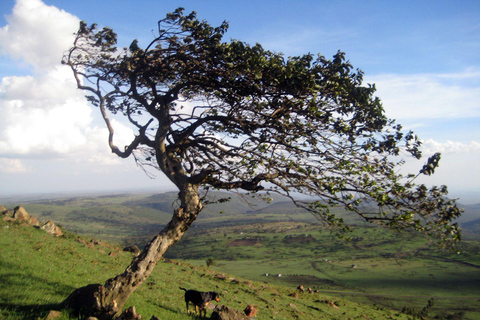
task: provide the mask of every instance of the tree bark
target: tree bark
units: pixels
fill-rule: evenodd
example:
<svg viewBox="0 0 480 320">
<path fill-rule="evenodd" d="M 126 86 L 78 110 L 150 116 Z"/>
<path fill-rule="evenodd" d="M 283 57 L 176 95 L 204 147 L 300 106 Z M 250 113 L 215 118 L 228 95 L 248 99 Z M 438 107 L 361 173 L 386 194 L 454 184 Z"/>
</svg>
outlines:
<svg viewBox="0 0 480 320">
<path fill-rule="evenodd" d="M 120 314 L 125 304 L 129 297 L 148 277 L 165 252 L 174 244 L 179 241 L 195 220 L 202 209 L 202 204 L 198 194 L 198 187 L 189 185 L 180 190 L 179 197 L 181 201 L 181 206 L 174 210 L 173 216 L 171 220 L 160 233 L 153 238 L 145 247 L 141 254 L 133 259 L 131 263 L 122 274 L 110 279 L 103 285 L 93 284 L 77 289 L 69 295 L 66 300 L 62 303 L 65 308 L 69 309 L 75 313 L 86 315 L 94 316 L 100 319 L 112 319 Z"/>
</svg>

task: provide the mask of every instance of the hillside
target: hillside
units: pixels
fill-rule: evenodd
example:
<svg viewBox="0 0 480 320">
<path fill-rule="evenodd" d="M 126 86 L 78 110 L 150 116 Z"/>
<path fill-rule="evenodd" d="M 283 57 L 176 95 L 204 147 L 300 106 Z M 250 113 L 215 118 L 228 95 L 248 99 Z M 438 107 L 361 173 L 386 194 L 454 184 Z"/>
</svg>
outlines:
<svg viewBox="0 0 480 320">
<path fill-rule="evenodd" d="M 443 252 L 421 237 L 410 234 L 392 233 L 351 218 L 340 208 L 331 208 L 358 227 L 350 236 L 351 241 L 339 240 L 334 230 L 324 229 L 312 215 L 295 207 L 284 199 L 276 198 L 270 203 L 247 197 L 243 194 L 210 193 L 209 198 L 211 202 L 182 240 L 166 253 L 166 257 L 176 262 L 171 268 L 175 269 L 178 264 L 185 270 L 195 270 L 200 278 L 212 277 L 212 283 L 195 286 L 194 274 L 190 286 L 205 290 L 228 283 L 223 277 L 217 278 L 217 274 L 230 274 L 227 278 L 240 278 L 260 286 L 275 286 L 277 291 L 287 295 L 295 291 L 298 286 L 310 287 L 325 298 L 313 300 L 308 309 L 317 310 L 319 301 L 338 301 L 342 299 L 369 309 L 397 310 L 396 313 L 417 314 L 435 298 L 435 305 L 429 308 L 429 317 L 439 319 L 480 319 L 480 308 L 474 302 L 480 300 L 480 245 L 475 233 L 466 236 L 458 248 L 459 252 Z M 118 244 L 118 248 L 133 244 L 141 246 L 163 227 L 170 217 L 177 194 L 170 192 L 162 194 L 123 194 L 38 200 L 23 204 L 27 211 L 43 221 L 51 219 L 69 231 L 81 235 L 89 244 L 92 237 L 106 242 Z M 118 250 L 117 259 L 124 259 L 120 270 L 128 264 L 129 255 Z M 476 224 L 474 211 L 465 223 L 474 231 Z M 277 302 L 263 297 L 249 297 L 245 300 Z M 107 278 L 99 273 L 96 282 L 103 282 Z M 218 203 L 218 199 L 231 197 L 228 203 Z M 178 296 L 181 302 L 181 294 L 172 289 L 169 294 Z M 207 260 L 214 263 L 209 269 L 205 268 Z M 105 256 L 109 251 L 98 246 Z"/>
<path fill-rule="evenodd" d="M 131 259 L 130 254 L 122 251 L 117 247 L 98 241 L 94 243 L 71 234 L 59 238 L 53 237 L 31 226 L 0 220 L 0 278 L 2 282 L 0 289 L 0 319 L 44 319 L 50 310 L 56 310 L 60 302 L 75 288 L 91 283 L 98 283 L 122 271 Z M 247 304 L 254 304 L 259 310 L 258 319 L 345 319 L 407 319 L 407 316 L 396 311 L 356 303 L 340 297 L 333 297 L 323 293 L 298 292 L 295 288 L 286 287 L 243 279 L 186 263 L 165 260 L 160 262 L 146 283 L 137 290 L 131 298 L 127 306 L 135 305 L 137 310 L 146 320 L 155 315 L 163 320 L 174 319 L 192 319 L 186 315 L 182 292 L 178 286 L 203 290 L 215 290 L 221 294 L 222 303 L 242 311 Z M 63 312 L 61 319 L 76 319 Z"/>
</svg>

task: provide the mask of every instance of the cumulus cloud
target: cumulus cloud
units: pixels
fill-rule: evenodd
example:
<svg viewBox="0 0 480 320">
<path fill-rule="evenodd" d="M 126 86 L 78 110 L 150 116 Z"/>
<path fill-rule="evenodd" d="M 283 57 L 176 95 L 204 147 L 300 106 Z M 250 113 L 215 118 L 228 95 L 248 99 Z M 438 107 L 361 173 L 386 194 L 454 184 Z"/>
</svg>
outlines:
<svg viewBox="0 0 480 320">
<path fill-rule="evenodd" d="M 1 127 L 0 136 L 0 154 L 12 154 L 65 153 L 77 147 L 86 143 L 84 130 L 92 123 L 91 108 L 86 104 L 85 99 L 76 92 L 73 82 L 63 79 L 63 72 L 57 69 L 35 77 L 30 76 L 22 77 L 5 77 L 0 84 L 0 123 Z"/>
<path fill-rule="evenodd" d="M 4 76 L 0 82 L 0 157 L 12 159 L 40 158 L 45 159 L 70 157 L 74 161 L 90 161 L 88 157 L 94 158 L 96 163 L 111 163 L 114 156 L 108 153 L 106 128 L 93 125 L 94 117 L 92 108 L 88 104 L 81 91 L 77 89 L 71 71 L 68 67 L 61 65 L 61 59 L 64 52 L 73 42 L 73 34 L 78 28 L 79 19 L 52 6 L 47 6 L 39 0 L 18 0 L 11 15 L 7 16 L 7 25 L 0 29 L 0 52 L 9 57 L 13 57 L 32 67 L 32 74 L 24 76 Z M 131 138 L 133 134 L 131 130 L 115 121 L 121 144 Z M 3 160 L 4 167 L 13 168 L 9 172 L 21 172 L 20 160 Z"/>
<path fill-rule="evenodd" d="M 480 143 L 473 141 L 467 144 L 465 143 L 451 141 L 443 142 L 445 143 L 438 142 L 432 139 L 429 139 L 423 143 L 422 149 L 426 155 L 430 155 L 439 152 L 443 154 L 480 154 Z"/>
<path fill-rule="evenodd" d="M 469 69 L 462 72 L 449 74 L 419 74 L 397 75 L 387 74 L 367 77 L 366 82 L 371 83 L 375 83 L 377 88 L 377 94 L 383 102 L 387 114 L 390 118 L 397 119 L 426 119 L 480 117 L 480 70 L 473 69 Z"/>
<path fill-rule="evenodd" d="M 7 25 L 0 29 L 0 35 L 1 51 L 6 54 L 15 59 L 19 59 L 33 67 L 37 70 L 47 70 L 58 65 L 64 51 L 70 47 L 72 43 L 72 34 L 78 29 L 79 19 L 72 15 L 55 7 L 46 5 L 40 0 L 17 0 L 11 15 L 6 16 Z"/>
</svg>

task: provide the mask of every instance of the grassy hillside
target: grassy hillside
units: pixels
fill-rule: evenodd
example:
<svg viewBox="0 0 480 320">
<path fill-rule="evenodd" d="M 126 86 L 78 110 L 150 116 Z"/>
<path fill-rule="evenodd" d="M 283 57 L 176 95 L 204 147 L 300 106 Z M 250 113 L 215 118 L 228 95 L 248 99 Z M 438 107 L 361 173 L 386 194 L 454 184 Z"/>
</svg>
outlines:
<svg viewBox="0 0 480 320">
<path fill-rule="evenodd" d="M 121 251 L 117 248 L 100 242 L 96 245 L 86 245 L 71 234 L 61 238 L 55 238 L 38 229 L 21 224 L 0 221 L 0 282 L 0 319 L 43 319 L 49 310 L 56 309 L 58 304 L 75 288 L 92 283 L 100 283 L 122 271 L 131 259 L 130 255 Z M 196 267 L 186 263 L 162 261 L 156 268 L 147 282 L 136 291 L 129 301 L 127 307 L 133 304 L 144 319 L 150 319 L 153 314 L 164 320 L 173 319 L 191 319 L 185 312 L 183 293 L 178 286 L 203 290 L 216 290 L 222 295 L 222 303 L 242 311 L 248 303 L 259 307 L 258 319 L 409 319 L 406 315 L 396 311 L 356 303 L 341 297 L 333 297 L 324 293 L 300 293 L 295 297 L 289 295 L 296 292 L 295 288 L 242 279 L 202 267 Z M 64 313 L 61 319 L 76 319 Z"/>
<path fill-rule="evenodd" d="M 358 302 L 401 310 L 410 308 L 423 309 L 432 297 L 436 304 L 430 308 L 429 315 L 436 316 L 440 319 L 452 319 L 461 314 L 463 319 L 480 319 L 480 309 L 477 303 L 480 299 L 480 243 L 473 241 L 465 241 L 459 246 L 460 254 L 453 252 L 444 252 L 431 245 L 424 239 L 410 234 L 404 236 L 377 228 L 362 227 L 352 234 L 353 240 L 348 242 L 337 238 L 328 231 L 308 224 L 290 222 L 194 231 L 190 233 L 176 246 L 168 252 L 167 256 L 204 266 L 206 259 L 211 259 L 216 263 L 212 268 L 259 281 L 267 281 L 273 284 L 295 287 L 301 285 L 330 294 L 334 293 Z"/>
<path fill-rule="evenodd" d="M 270 293 L 272 300 L 260 295 L 256 297 L 266 285 L 287 298 L 300 285 L 319 291 L 318 295 L 303 294 L 306 309 L 326 312 L 334 307 L 323 310 L 323 301 L 348 301 L 347 305 L 359 304 L 356 308 L 395 310 L 394 315 L 402 310 L 409 315 L 417 314 L 428 305 L 428 317 L 439 319 L 480 319 L 480 243 L 476 235 L 475 207 L 469 212 L 464 223 L 470 227 L 470 232 L 459 247 L 460 253 L 440 251 L 423 238 L 408 234 L 400 235 L 364 224 L 354 217 L 348 217 L 341 208 L 332 208 L 340 215 L 359 226 L 351 236 L 353 240 L 349 242 L 336 238 L 335 233 L 321 227 L 311 214 L 298 209 L 284 199 L 276 198 L 271 204 L 240 194 L 211 193 L 209 198 L 213 203 L 206 208 L 184 238 L 166 254 L 167 258 L 182 261 L 181 272 L 192 271 L 191 277 L 184 286 L 202 290 L 221 289 L 228 297 L 234 285 L 216 274 L 225 273 L 246 279 L 253 285 L 253 289 L 244 288 L 238 292 L 248 291 L 253 294 L 241 302 L 256 303 L 269 310 L 262 319 L 288 319 L 271 310 L 280 298 Z M 163 194 L 121 194 L 110 196 L 73 197 L 44 201 L 37 201 L 23 204 L 27 211 L 41 220 L 51 219 L 67 229 L 89 238 L 93 237 L 121 245 L 134 244 L 141 246 L 165 225 L 170 218 L 176 195 L 172 192 Z M 112 275 L 118 273 L 128 264 L 130 257 L 125 253 L 120 253 L 115 257 L 104 257 L 112 250 L 96 246 L 104 261 L 118 260 L 119 269 L 112 268 Z M 98 270 L 97 280 L 89 280 L 82 283 L 103 282 L 108 277 L 100 273 L 106 265 L 101 265 L 98 258 L 85 258 L 95 262 L 94 266 L 84 266 L 83 270 Z M 155 285 L 153 289 L 168 293 L 168 299 L 175 295 L 182 302 L 181 292 Z M 290 310 L 300 308 L 293 299 L 294 307 L 286 307 L 292 319 L 310 313 Z M 176 277 L 177 265 L 165 263 L 160 268 L 168 268 L 169 276 Z M 162 282 L 170 284 L 160 271 L 159 281 L 154 278 L 151 285 Z M 214 203 L 223 197 L 232 197 L 228 203 Z M 178 302 L 174 313 L 179 313 L 185 306 Z M 207 259 L 215 263 L 209 269 L 205 269 Z M 145 310 L 149 310 L 152 304 L 146 297 Z M 80 285 L 73 285 L 61 298 Z M 94 276 L 96 272 L 84 271 L 84 275 Z M 196 282 L 196 277 L 210 282 Z M 84 245 L 75 242 L 71 248 Z M 175 280 L 184 278 L 181 273 Z M 336 319 L 333 314 L 327 313 L 329 317 Z M 239 301 L 237 307 L 244 309 Z M 159 306 L 168 310 L 165 304 Z M 242 287 L 243 279 L 237 287 Z"/>
</svg>

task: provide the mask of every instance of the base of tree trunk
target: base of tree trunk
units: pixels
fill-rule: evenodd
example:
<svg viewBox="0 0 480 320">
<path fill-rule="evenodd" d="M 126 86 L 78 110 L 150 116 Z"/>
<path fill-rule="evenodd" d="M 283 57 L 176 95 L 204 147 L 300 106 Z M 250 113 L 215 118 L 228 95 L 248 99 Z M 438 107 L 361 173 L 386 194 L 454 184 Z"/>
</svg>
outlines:
<svg viewBox="0 0 480 320">
<path fill-rule="evenodd" d="M 79 288 L 73 291 L 62 303 L 62 307 L 69 310 L 71 312 L 76 315 L 89 316 L 93 316 L 99 319 L 112 319 L 116 313 L 116 309 L 115 311 L 114 308 L 106 308 L 100 304 L 100 297 L 104 290 L 104 286 L 97 284 L 89 284 L 89 285 Z"/>
</svg>

